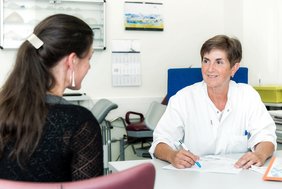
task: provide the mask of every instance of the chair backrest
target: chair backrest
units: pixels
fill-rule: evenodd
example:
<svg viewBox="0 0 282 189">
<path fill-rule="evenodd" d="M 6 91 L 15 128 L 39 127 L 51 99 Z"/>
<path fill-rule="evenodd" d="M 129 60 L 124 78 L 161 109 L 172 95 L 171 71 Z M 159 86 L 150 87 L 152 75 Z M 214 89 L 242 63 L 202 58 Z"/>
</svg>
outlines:
<svg viewBox="0 0 282 189">
<path fill-rule="evenodd" d="M 97 120 L 99 124 L 101 124 L 111 110 L 118 108 L 118 105 L 114 103 L 107 99 L 101 99 L 97 101 L 92 108 L 91 111 Z"/>
<path fill-rule="evenodd" d="M 106 176 L 97 177 L 97 178 L 79 181 L 67 183 L 63 183 L 63 189 L 152 189 L 154 188 L 155 176 L 155 168 L 153 164 L 149 163 L 145 163 L 140 165 L 124 170 L 120 172 L 110 174 Z"/>
<path fill-rule="evenodd" d="M 159 120 L 165 111 L 166 109 L 166 105 L 164 105 L 158 102 L 154 101 L 150 104 L 150 106 L 147 112 L 146 111 L 145 119 L 145 123 L 148 128 L 152 130 L 154 130 Z"/>
<path fill-rule="evenodd" d="M 0 179 L 0 189 L 153 189 L 155 180 L 155 168 L 153 164 L 149 163 L 145 163 L 116 173 L 84 180 L 70 182 L 52 183 L 29 182 L 17 181 L 8 180 Z"/>
<path fill-rule="evenodd" d="M 170 68 L 172 69 L 168 69 L 168 74 L 167 93 L 166 99 L 168 103 L 171 96 L 172 96 L 177 93 L 176 92 L 185 87 L 201 81 L 203 80 L 201 70 L 201 68 Z M 232 79 L 233 80 L 238 83 L 248 83 L 248 68 L 244 67 L 240 67 Z"/>
</svg>

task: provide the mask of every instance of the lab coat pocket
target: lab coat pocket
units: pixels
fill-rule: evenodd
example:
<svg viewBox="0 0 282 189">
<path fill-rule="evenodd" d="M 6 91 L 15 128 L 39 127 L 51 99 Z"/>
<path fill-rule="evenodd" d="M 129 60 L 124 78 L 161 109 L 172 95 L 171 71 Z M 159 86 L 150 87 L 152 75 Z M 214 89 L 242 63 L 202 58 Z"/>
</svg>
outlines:
<svg viewBox="0 0 282 189">
<path fill-rule="evenodd" d="M 226 152 L 229 153 L 239 153 L 246 152 L 248 149 L 248 140 L 246 136 L 240 136 L 236 135 L 238 136 L 232 136 L 228 137 L 228 138 L 227 142 L 228 141 L 226 145 Z"/>
</svg>

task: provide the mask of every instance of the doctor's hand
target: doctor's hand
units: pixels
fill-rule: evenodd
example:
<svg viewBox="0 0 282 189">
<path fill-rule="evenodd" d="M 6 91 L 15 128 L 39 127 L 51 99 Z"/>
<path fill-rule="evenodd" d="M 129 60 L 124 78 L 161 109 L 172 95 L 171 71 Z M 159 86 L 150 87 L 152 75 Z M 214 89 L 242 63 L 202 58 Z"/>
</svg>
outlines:
<svg viewBox="0 0 282 189">
<path fill-rule="evenodd" d="M 258 143 L 255 147 L 255 151 L 253 152 L 248 152 L 245 154 L 235 163 L 235 167 L 247 169 L 251 167 L 251 165 L 261 166 L 264 165 L 264 164 L 268 158 L 272 156 L 273 153 L 275 148 L 273 144 L 270 142 L 266 141 Z"/>
<path fill-rule="evenodd" d="M 178 150 L 180 151 L 175 151 L 172 155 L 170 159 L 171 160 L 170 163 L 175 167 L 181 169 L 185 168 L 189 168 L 193 166 L 198 159 L 199 161 L 199 157 L 196 155 L 195 155 L 189 151 L 183 150 Z"/>
<path fill-rule="evenodd" d="M 262 166 L 265 162 L 266 160 L 265 155 L 255 152 L 248 152 L 242 156 L 235 164 L 236 169 L 237 168 L 240 168 L 247 169 L 251 167 L 251 165 Z"/>
</svg>

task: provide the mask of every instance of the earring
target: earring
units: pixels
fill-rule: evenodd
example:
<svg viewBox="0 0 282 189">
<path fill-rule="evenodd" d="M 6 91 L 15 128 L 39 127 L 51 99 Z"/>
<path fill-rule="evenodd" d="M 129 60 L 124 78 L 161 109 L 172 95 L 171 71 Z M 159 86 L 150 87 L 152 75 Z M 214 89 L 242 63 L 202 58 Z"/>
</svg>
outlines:
<svg viewBox="0 0 282 189">
<path fill-rule="evenodd" d="M 72 73 L 72 80 L 71 78 L 72 82 L 71 80 L 71 86 L 74 87 L 75 87 L 75 83 L 74 70 Z"/>
</svg>

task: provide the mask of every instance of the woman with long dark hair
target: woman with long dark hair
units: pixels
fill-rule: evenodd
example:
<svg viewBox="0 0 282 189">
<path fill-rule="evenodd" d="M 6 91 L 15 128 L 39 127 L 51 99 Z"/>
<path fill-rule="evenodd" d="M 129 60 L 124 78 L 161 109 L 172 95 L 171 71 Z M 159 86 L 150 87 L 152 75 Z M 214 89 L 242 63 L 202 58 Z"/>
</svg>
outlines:
<svg viewBox="0 0 282 189">
<path fill-rule="evenodd" d="M 0 91 L 0 178 L 28 181 L 42 181 L 49 182 L 78 180 L 103 175 L 103 154 L 101 134 L 99 124 L 91 112 L 83 107 L 71 104 L 62 97 L 65 89 L 80 89 L 82 81 L 90 67 L 89 62 L 93 53 L 93 33 L 90 27 L 82 20 L 73 16 L 62 14 L 58 14 L 47 17 L 34 28 L 33 34 L 19 47 L 14 67 Z"/>
</svg>

